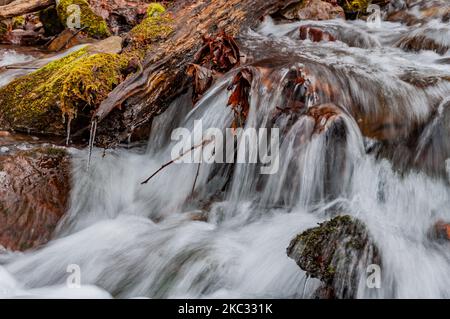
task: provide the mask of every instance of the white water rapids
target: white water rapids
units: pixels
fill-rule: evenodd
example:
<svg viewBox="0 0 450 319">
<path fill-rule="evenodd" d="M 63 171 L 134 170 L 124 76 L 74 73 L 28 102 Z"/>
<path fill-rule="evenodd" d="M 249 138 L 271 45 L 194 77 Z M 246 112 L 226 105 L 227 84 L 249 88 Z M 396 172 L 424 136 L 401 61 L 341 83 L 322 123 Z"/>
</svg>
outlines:
<svg viewBox="0 0 450 319">
<path fill-rule="evenodd" d="M 361 286 L 356 296 L 362 298 L 450 298 L 450 243 L 435 243 L 426 235 L 437 220 L 450 221 L 450 189 L 447 176 L 436 177 L 421 170 L 396 171 L 391 162 L 368 151 L 376 142 L 363 136 L 353 116 L 360 110 L 375 115 L 383 107 L 394 119 L 401 118 L 407 127 L 412 122 L 426 122 L 441 105 L 436 120 L 420 138 L 419 144 L 423 148 L 432 145 L 434 152 L 445 155 L 432 159 L 444 168 L 449 135 L 442 137 L 432 132 L 448 132 L 440 126 L 440 118 L 445 116 L 445 100 L 450 97 L 450 83 L 445 81 L 422 89 L 400 80 L 402 73 L 412 71 L 426 76 L 450 75 L 450 64 L 439 62 L 450 56 L 449 52 L 441 55 L 431 51 L 407 52 L 397 45 L 400 37 L 416 28 L 384 21 L 379 29 L 369 29 L 364 22 L 325 21 L 313 23 L 334 31 L 339 41 L 316 43 L 298 40 L 298 27 L 309 22 L 276 25 L 269 19 L 257 30 L 251 31 L 242 38 L 246 50 L 255 52 L 249 63 L 257 69 L 272 57 L 270 78 L 275 85 L 268 89 L 257 75 L 251 90 L 251 109 L 246 125 L 257 128 L 270 126 L 272 112 L 284 102 L 281 86 L 290 66 L 299 63 L 305 64 L 319 84 L 328 82 L 340 92 L 331 101 L 343 108 L 336 130 L 341 134 L 314 134 L 311 121 L 301 116 L 293 123 L 280 119 L 275 123 L 285 134 L 281 136 L 279 172 L 274 175 L 262 176 L 254 164 L 201 164 L 193 198 L 191 194 L 197 168 L 197 164 L 172 164 L 145 185 L 140 183 L 169 160 L 172 145 L 169 134 L 178 126 L 193 130 L 194 120 L 202 119 L 204 127 L 227 128 L 232 120 L 231 109 L 226 106 L 229 93 L 226 88 L 236 70 L 214 85 L 193 110 L 189 96 L 182 96 L 154 121 L 148 148 L 124 148 L 108 151 L 94 150 L 89 172 L 86 171 L 87 151 L 74 151 L 71 205 L 53 240 L 43 247 L 23 253 L 4 252 L 0 257 L 0 296 L 68 297 L 235 298 L 310 298 L 321 282 L 309 278 L 286 254 L 286 248 L 294 236 L 337 213 L 356 216 L 365 223 L 382 255 L 382 288 L 372 289 Z M 66 288 L 67 267 L 72 264 L 80 265 L 82 289 Z M 328 102 L 329 96 L 317 89 L 317 103 Z M 0 64 L 6 63 L 12 53 L 2 54 Z M 448 37 L 448 25 L 436 23 L 432 26 L 446 28 Z M 207 222 L 198 220 L 200 215 L 207 216 Z M 16 55 L 16 60 L 25 61 L 21 55 Z"/>
</svg>

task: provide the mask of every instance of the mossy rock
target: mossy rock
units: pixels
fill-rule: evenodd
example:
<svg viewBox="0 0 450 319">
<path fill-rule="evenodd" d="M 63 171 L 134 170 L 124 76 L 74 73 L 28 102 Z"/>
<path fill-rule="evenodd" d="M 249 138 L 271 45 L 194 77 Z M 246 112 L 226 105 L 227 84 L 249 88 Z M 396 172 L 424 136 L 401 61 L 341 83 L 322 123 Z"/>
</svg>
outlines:
<svg viewBox="0 0 450 319">
<path fill-rule="evenodd" d="M 81 14 L 80 21 L 81 19 L 81 26 L 88 35 L 94 38 L 105 38 L 111 35 L 106 22 L 103 18 L 94 13 L 86 0 L 60 0 L 56 8 L 59 19 L 62 24 L 66 27 L 69 18 L 74 12 L 71 6 L 75 5 L 79 6 Z"/>
<path fill-rule="evenodd" d="M 0 39 L 6 35 L 8 31 L 8 27 L 7 26 L 4 22 L 0 21 Z"/>
<path fill-rule="evenodd" d="M 374 244 L 364 224 L 360 221 L 349 216 L 338 216 L 329 221 L 320 224 L 316 227 L 307 230 L 295 237 L 291 242 L 287 250 L 288 256 L 295 260 L 299 267 L 305 271 L 310 277 L 319 279 L 328 287 L 332 288 L 337 298 L 353 298 L 356 292 L 359 281 L 359 275 L 371 264 L 376 264 L 380 265 L 380 260 L 378 250 Z"/>
<path fill-rule="evenodd" d="M 12 21 L 12 28 L 15 29 L 23 28 L 24 27 L 26 22 L 25 17 L 25 16 L 21 15 L 23 16 L 18 16 L 13 18 Z"/>
<path fill-rule="evenodd" d="M 61 59 L 52 62 L 40 69 L 28 75 L 18 78 L 4 87 L 0 88 L 0 125 L 4 129 L 14 129 L 22 131 L 48 133 L 62 136 L 65 132 L 64 119 L 75 119 L 79 113 L 83 113 L 88 118 L 92 109 L 98 106 L 107 96 L 123 79 L 122 70 L 128 66 L 128 58 L 118 54 L 104 53 L 91 53 L 88 47 L 76 51 Z"/>
<path fill-rule="evenodd" d="M 151 3 L 147 10 L 147 15 L 141 23 L 135 27 L 130 31 L 130 39 L 133 44 L 133 47 L 141 47 L 151 43 L 160 39 L 164 39 L 168 37 L 173 31 L 173 27 L 174 21 L 172 17 L 166 12 L 165 7 L 158 3 Z"/>
<path fill-rule="evenodd" d="M 64 30 L 64 25 L 60 22 L 57 11 L 55 7 L 56 6 L 52 6 L 39 12 L 39 19 L 42 23 L 44 28 L 45 34 L 45 35 L 50 36 L 56 35 L 60 33 Z"/>
<path fill-rule="evenodd" d="M 343 8 L 347 18 L 354 19 L 358 17 L 367 13 L 367 9 L 370 4 L 371 4 L 372 0 L 338 0 L 338 4 Z"/>
</svg>

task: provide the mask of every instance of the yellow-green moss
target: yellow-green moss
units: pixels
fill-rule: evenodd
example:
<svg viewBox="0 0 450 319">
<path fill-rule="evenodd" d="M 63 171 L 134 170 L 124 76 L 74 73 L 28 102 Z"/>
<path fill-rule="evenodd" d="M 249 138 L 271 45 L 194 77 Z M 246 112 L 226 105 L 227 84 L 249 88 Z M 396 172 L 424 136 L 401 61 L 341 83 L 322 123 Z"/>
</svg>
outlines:
<svg viewBox="0 0 450 319">
<path fill-rule="evenodd" d="M 103 38 L 107 37 L 111 35 L 105 20 L 101 17 L 95 14 L 91 8 L 86 0 L 61 0 L 57 6 L 57 12 L 60 20 L 63 25 L 67 26 L 67 22 L 69 17 L 74 13 L 68 8 L 72 5 L 77 5 L 80 7 L 81 17 L 80 16 L 81 24 L 81 28 L 85 28 L 85 31 L 91 36 L 95 38 Z"/>
<path fill-rule="evenodd" d="M 7 26 L 4 22 L 0 21 L 0 38 L 4 36 L 4 34 L 5 36 L 8 30 L 8 27 Z"/>
<path fill-rule="evenodd" d="M 17 79 L 6 86 L 0 89 L 0 103 L 2 115 L 13 127 L 31 127 L 37 130 L 46 130 L 45 126 L 40 127 L 50 120 L 50 113 L 74 118 L 79 110 L 88 110 L 97 106 L 111 92 L 113 88 L 121 82 L 123 76 L 121 72 L 128 64 L 128 59 L 117 54 L 102 53 L 90 54 L 87 48 L 82 48 L 61 59 L 52 62 L 40 69 L 28 75 Z"/>
<path fill-rule="evenodd" d="M 343 8 L 346 13 L 346 14 L 355 15 L 365 14 L 369 5 L 370 5 L 371 1 L 372 0 L 339 0 L 338 2 Z"/>
<path fill-rule="evenodd" d="M 12 19 L 12 25 L 13 29 L 23 28 L 25 25 L 25 17 L 23 16 L 17 16 Z"/>
<path fill-rule="evenodd" d="M 164 13 L 165 13 L 166 10 L 164 6 L 159 3 L 153 2 L 155 3 L 150 3 L 148 8 L 147 9 L 147 17 L 156 17 Z"/>
<path fill-rule="evenodd" d="M 173 25 L 174 21 L 166 12 L 165 8 L 161 4 L 157 3 L 151 3 L 147 11 L 147 16 L 140 24 L 133 28 L 130 32 L 131 37 L 135 47 L 137 47 L 148 44 L 155 41 L 159 39 L 163 39 L 169 36 L 173 31 Z"/>
</svg>

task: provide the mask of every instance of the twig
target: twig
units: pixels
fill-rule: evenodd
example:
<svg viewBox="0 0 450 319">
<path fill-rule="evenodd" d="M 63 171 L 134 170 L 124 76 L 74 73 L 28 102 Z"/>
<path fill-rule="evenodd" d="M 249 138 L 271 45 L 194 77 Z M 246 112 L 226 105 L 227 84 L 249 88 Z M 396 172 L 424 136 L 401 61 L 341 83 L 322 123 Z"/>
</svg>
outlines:
<svg viewBox="0 0 450 319">
<path fill-rule="evenodd" d="M 6 66 L 3 68 L 7 69 L 18 70 L 24 69 L 22 70 L 36 70 L 40 68 L 36 67 L 32 67 L 20 66 L 15 66 L 11 65 L 10 66 Z"/>
<path fill-rule="evenodd" d="M 178 157 L 164 164 L 155 172 L 148 178 L 140 184 L 142 185 L 147 184 L 150 180 L 151 179 L 161 171 L 168 166 L 172 164 L 183 157 L 187 154 L 198 148 L 206 145 L 212 142 L 212 139 L 208 140 L 203 140 L 201 144 L 195 145 L 185 152 Z"/>
<path fill-rule="evenodd" d="M 197 169 L 196 174 L 192 188 L 191 195 L 191 197 L 193 197 L 195 188 L 199 174 L 201 163 L 198 163 L 198 165 Z"/>
</svg>

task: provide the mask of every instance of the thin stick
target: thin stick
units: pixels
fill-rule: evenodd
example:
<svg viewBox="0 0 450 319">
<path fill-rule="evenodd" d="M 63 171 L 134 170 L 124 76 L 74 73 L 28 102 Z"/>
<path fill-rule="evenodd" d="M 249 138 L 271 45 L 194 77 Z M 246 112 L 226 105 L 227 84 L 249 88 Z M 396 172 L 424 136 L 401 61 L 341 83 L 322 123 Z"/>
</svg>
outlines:
<svg viewBox="0 0 450 319">
<path fill-rule="evenodd" d="M 40 68 L 36 67 L 31 67 L 21 66 L 17 66 L 9 65 L 11 66 L 6 66 L 3 68 L 10 70 L 36 70 Z"/>
<path fill-rule="evenodd" d="M 146 184 L 156 175 L 161 171 L 168 166 L 172 164 L 183 157 L 187 154 L 198 148 L 206 145 L 210 143 L 213 140 L 205 140 L 201 143 L 192 147 L 187 151 L 182 154 L 178 157 L 168 162 L 163 165 L 147 179 L 141 183 L 141 185 Z"/>
<path fill-rule="evenodd" d="M 191 197 L 193 197 L 195 188 L 199 174 L 201 163 L 198 163 L 198 165 L 197 169 L 196 174 L 192 188 L 191 195 Z"/>
</svg>

